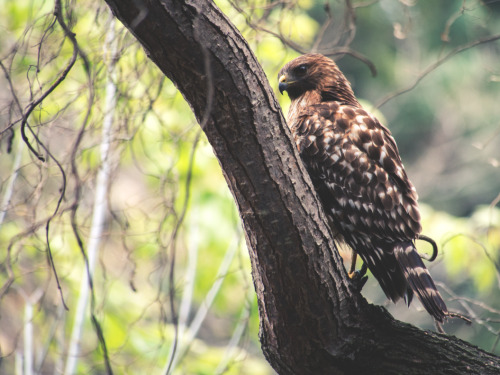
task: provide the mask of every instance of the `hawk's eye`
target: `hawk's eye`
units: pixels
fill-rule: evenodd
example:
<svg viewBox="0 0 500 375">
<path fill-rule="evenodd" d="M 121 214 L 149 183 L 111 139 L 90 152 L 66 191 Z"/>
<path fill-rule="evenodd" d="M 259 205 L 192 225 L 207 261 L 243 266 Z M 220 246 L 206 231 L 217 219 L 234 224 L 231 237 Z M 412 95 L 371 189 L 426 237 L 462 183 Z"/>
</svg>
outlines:
<svg viewBox="0 0 500 375">
<path fill-rule="evenodd" d="M 296 76 L 304 76 L 306 74 L 307 70 L 307 65 L 303 64 L 299 66 L 295 69 Z"/>
</svg>

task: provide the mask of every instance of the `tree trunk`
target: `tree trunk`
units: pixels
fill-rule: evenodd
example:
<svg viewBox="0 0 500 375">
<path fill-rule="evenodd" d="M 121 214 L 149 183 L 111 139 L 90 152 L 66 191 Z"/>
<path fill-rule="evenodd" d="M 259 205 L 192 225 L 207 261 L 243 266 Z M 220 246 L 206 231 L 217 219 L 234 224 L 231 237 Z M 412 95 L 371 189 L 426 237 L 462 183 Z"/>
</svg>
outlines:
<svg viewBox="0 0 500 375">
<path fill-rule="evenodd" d="M 257 292 L 261 324 L 260 337 L 264 354 L 278 374 L 499 374 L 500 359 L 457 338 L 425 331 L 393 319 L 383 308 L 371 305 L 351 286 L 334 244 L 328 224 L 311 182 L 295 148 L 278 103 L 263 71 L 248 45 L 236 28 L 212 2 L 205 0 L 106 0 L 115 15 L 141 43 L 150 59 L 174 82 L 190 105 L 214 150 L 238 207 L 244 226 L 252 265 L 254 285 Z"/>
</svg>

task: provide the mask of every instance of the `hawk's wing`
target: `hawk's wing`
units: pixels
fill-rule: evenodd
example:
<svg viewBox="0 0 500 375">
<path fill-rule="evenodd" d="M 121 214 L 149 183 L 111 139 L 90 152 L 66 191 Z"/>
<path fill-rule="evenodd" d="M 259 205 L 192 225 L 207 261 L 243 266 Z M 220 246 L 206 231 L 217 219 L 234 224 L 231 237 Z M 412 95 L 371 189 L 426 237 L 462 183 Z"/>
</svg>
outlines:
<svg viewBox="0 0 500 375">
<path fill-rule="evenodd" d="M 312 106 L 303 112 L 292 125 L 297 145 L 321 195 L 322 200 L 333 219 L 345 228 L 337 228 L 342 232 L 346 231 L 373 236 L 382 241 L 404 241 L 416 239 L 421 230 L 416 191 L 406 175 L 394 140 L 387 129 L 363 109 L 332 102 Z"/>
</svg>

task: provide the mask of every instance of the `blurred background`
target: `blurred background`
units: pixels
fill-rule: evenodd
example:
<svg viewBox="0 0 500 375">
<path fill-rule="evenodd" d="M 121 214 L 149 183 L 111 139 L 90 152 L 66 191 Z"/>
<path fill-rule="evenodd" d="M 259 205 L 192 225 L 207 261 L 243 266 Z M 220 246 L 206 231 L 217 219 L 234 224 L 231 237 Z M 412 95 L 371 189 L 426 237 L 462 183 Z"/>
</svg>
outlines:
<svg viewBox="0 0 500 375">
<path fill-rule="evenodd" d="M 87 1 L 55 3 L 41 0 L 4 0 L 0 9 L 0 325 L 0 374 L 105 374 L 107 362 L 117 374 L 275 374 L 262 356 L 258 339 L 259 319 L 247 250 L 236 207 L 210 147 L 183 98 L 147 57 L 136 41 L 112 16 L 103 2 Z M 405 167 L 421 198 L 424 234 L 433 237 L 441 248 L 437 261 L 428 265 L 449 308 L 472 318 L 472 326 L 454 318 L 443 326 L 447 332 L 500 355 L 500 210 L 500 1 L 419 1 L 415 0 L 349 1 L 215 1 L 246 38 L 263 67 L 286 114 L 290 99 L 278 94 L 276 76 L 282 65 L 303 52 L 320 52 L 335 58 L 363 105 L 389 127 L 397 142 Z M 386 306 L 396 318 L 429 330 L 434 323 L 419 304 L 389 303 L 372 277 L 362 293 L 371 302 Z M 417 244 L 423 253 L 430 250 L 426 243 Z"/>
</svg>

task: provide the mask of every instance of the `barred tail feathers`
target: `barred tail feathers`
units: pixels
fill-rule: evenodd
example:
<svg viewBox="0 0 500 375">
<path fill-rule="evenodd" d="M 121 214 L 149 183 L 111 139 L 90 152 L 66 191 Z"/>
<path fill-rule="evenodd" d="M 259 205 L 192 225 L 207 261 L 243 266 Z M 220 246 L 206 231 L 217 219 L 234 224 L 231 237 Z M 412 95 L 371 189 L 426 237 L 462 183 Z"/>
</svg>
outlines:
<svg viewBox="0 0 500 375">
<path fill-rule="evenodd" d="M 430 315 L 431 315 L 438 321 L 442 323 L 448 312 L 446 305 L 437 289 L 429 272 L 422 261 L 421 257 L 417 252 L 412 242 L 404 242 L 396 245 L 394 249 L 394 254 L 409 285 Z"/>
<path fill-rule="evenodd" d="M 385 251 L 382 246 L 373 245 L 367 248 L 371 251 L 358 252 L 359 254 L 379 283 L 386 296 L 395 303 L 401 298 L 404 298 L 407 304 L 409 305 L 413 296 L 413 290 L 409 287 L 405 276 L 398 262 L 392 252 Z"/>
</svg>

